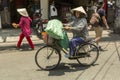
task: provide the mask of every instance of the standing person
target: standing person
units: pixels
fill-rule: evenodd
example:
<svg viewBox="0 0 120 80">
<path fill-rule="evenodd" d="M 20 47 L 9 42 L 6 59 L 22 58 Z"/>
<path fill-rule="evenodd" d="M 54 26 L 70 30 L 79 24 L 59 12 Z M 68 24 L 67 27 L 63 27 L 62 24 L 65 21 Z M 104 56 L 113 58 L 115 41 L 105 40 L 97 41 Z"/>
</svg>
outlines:
<svg viewBox="0 0 120 80">
<path fill-rule="evenodd" d="M 1 17 L 1 13 L 4 9 L 2 3 L 0 1 L 0 30 L 2 27 Z"/>
<path fill-rule="evenodd" d="M 31 6 L 30 12 L 30 16 L 33 20 L 34 18 L 34 12 L 35 14 L 36 10 L 40 10 L 40 0 L 34 0 L 34 2 Z"/>
<path fill-rule="evenodd" d="M 75 48 L 76 46 L 81 44 L 84 43 L 84 39 L 85 41 L 88 37 L 88 31 L 87 27 L 88 27 L 86 18 L 87 16 L 87 15 L 83 7 L 81 6 L 73 9 L 71 10 L 74 12 L 75 18 L 71 25 L 64 27 L 65 31 L 66 30 L 72 31 L 73 35 L 73 37 L 70 41 L 70 55 L 64 55 L 67 57 L 74 57 Z"/>
<path fill-rule="evenodd" d="M 104 5 L 104 2 L 99 2 L 98 5 L 97 13 L 98 13 L 100 17 L 98 25 L 92 25 L 94 29 L 96 36 L 95 41 L 97 45 L 100 50 L 103 50 L 99 44 L 100 41 L 102 37 L 103 27 L 105 24 L 106 28 L 106 29 L 110 29 L 109 28 L 105 15 L 105 10 L 103 9 Z"/>
<path fill-rule="evenodd" d="M 19 38 L 19 40 L 17 44 L 17 48 L 20 48 L 22 41 L 24 38 L 25 36 L 27 40 L 28 41 L 31 48 L 32 49 L 34 49 L 34 46 L 32 40 L 31 41 L 30 36 L 32 32 L 30 26 L 30 25 L 32 21 L 32 20 L 29 16 L 27 12 L 26 8 L 20 8 L 22 9 L 17 9 L 17 11 L 21 16 L 19 24 L 14 23 L 12 24 L 15 28 L 20 27 L 21 28 L 21 32 Z"/>
<path fill-rule="evenodd" d="M 57 19 L 58 13 L 57 12 L 57 8 L 55 6 L 55 2 L 53 1 L 50 6 L 50 19 Z"/>
</svg>

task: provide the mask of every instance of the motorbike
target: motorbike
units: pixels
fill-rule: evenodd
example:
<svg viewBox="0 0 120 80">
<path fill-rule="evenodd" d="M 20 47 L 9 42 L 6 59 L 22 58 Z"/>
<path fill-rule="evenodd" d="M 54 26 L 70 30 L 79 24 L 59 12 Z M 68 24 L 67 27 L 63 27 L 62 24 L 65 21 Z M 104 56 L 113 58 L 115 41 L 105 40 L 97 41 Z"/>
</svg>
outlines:
<svg viewBox="0 0 120 80">
<path fill-rule="evenodd" d="M 42 18 L 41 9 L 38 9 L 37 11 L 36 9 L 33 15 L 33 20 L 32 25 L 35 32 L 38 38 L 42 38 L 42 31 L 43 33 L 46 26 L 45 24 L 49 21 L 46 19 L 42 19 L 41 16 Z"/>
</svg>

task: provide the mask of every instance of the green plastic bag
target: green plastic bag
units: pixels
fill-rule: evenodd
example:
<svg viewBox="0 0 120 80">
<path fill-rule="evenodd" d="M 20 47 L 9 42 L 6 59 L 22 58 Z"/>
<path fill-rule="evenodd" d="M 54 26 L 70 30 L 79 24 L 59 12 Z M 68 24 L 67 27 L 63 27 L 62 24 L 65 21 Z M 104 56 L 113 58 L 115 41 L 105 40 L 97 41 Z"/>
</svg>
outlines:
<svg viewBox="0 0 120 80">
<path fill-rule="evenodd" d="M 62 30 L 63 26 L 62 22 L 56 19 L 51 20 L 49 21 L 45 30 L 49 35 L 50 36 L 56 39 L 63 39 L 63 35 Z"/>
<path fill-rule="evenodd" d="M 63 39 L 58 40 L 57 44 L 58 42 L 58 46 L 59 45 L 63 48 L 67 50 L 69 47 L 69 39 L 67 34 L 64 30 L 63 33 Z"/>
</svg>

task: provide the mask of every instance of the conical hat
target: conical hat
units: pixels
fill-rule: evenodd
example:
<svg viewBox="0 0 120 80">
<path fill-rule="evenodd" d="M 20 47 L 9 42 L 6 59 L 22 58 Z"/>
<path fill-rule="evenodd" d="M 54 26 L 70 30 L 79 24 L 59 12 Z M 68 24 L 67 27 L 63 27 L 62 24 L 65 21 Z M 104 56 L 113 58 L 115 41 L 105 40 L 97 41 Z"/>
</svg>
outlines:
<svg viewBox="0 0 120 80">
<path fill-rule="evenodd" d="M 21 9 L 17 9 L 17 12 L 21 15 L 27 17 L 28 17 L 28 14 L 26 8 L 19 8 Z"/>
<path fill-rule="evenodd" d="M 83 13 L 87 16 L 87 14 L 82 6 L 72 9 L 72 13 L 74 11 L 79 11 Z"/>
</svg>

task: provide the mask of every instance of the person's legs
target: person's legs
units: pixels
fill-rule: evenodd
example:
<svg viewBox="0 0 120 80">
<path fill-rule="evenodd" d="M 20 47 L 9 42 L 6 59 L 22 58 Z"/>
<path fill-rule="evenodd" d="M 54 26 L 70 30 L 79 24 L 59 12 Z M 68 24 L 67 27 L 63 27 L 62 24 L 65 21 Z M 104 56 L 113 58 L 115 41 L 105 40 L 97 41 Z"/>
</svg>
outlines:
<svg viewBox="0 0 120 80">
<path fill-rule="evenodd" d="M 20 48 L 22 40 L 24 39 L 24 34 L 22 32 L 19 37 L 19 40 L 17 44 L 17 48 Z"/>
<path fill-rule="evenodd" d="M 79 38 L 73 38 L 72 40 L 71 38 L 70 45 L 70 55 L 74 56 L 72 55 L 74 55 L 75 47 L 83 43 L 85 41 L 83 39 Z"/>
<path fill-rule="evenodd" d="M 99 26 L 98 27 L 94 27 L 95 35 L 96 35 L 95 40 L 95 41 L 98 47 L 99 43 L 100 39 L 101 41 L 102 36 L 103 28 Z"/>
<path fill-rule="evenodd" d="M 27 36 L 26 38 L 28 42 L 32 49 L 34 49 L 34 46 L 32 41 L 30 37 L 31 36 Z"/>
</svg>

